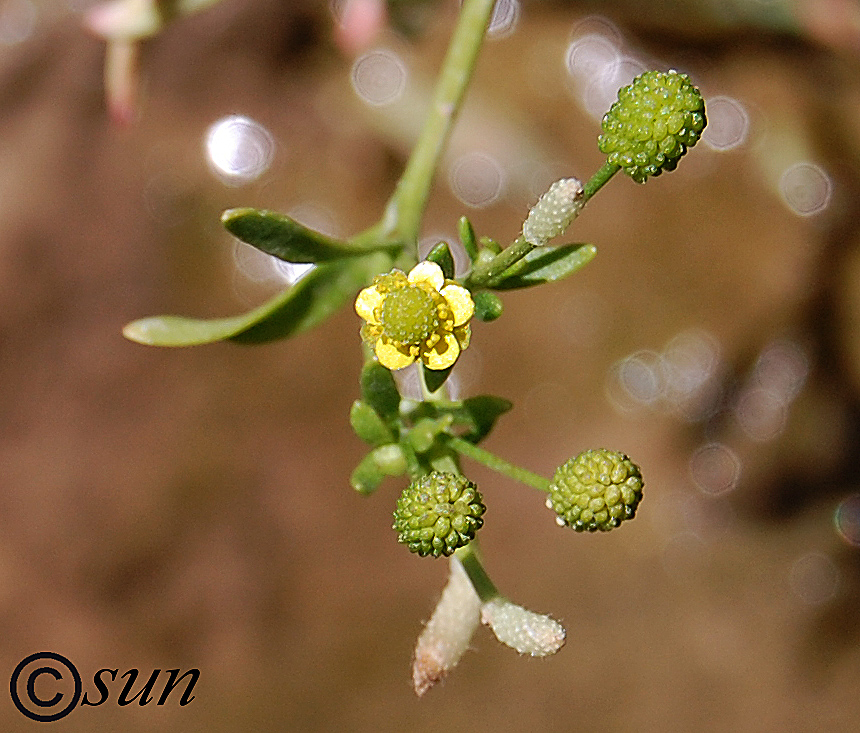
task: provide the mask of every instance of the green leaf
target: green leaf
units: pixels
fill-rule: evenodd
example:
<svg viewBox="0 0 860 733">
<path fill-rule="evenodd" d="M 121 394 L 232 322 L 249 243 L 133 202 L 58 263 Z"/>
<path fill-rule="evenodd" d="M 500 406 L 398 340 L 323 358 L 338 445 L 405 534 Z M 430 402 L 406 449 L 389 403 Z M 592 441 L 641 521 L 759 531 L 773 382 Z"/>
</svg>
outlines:
<svg viewBox="0 0 860 733">
<path fill-rule="evenodd" d="M 461 242 L 467 254 L 472 262 L 477 258 L 478 250 L 475 233 L 471 223 L 466 216 L 462 216 L 458 223 L 458 229 Z"/>
<path fill-rule="evenodd" d="M 455 417 L 459 423 L 465 421 L 471 428 L 461 437 L 474 443 L 478 443 L 491 431 L 499 417 L 511 409 L 514 405 L 506 399 L 491 395 L 480 395 L 464 400 Z"/>
<path fill-rule="evenodd" d="M 392 374 L 387 368 L 375 361 L 370 361 L 363 367 L 360 380 L 361 384 L 361 393 L 363 400 L 373 408 L 383 419 L 394 420 L 398 418 L 401 397 Z"/>
<path fill-rule="evenodd" d="M 237 238 L 269 254 L 289 262 L 298 263 L 317 263 L 364 255 L 371 251 L 393 247 L 393 245 L 378 245 L 360 246 L 332 238 L 308 228 L 287 216 L 276 212 L 246 208 L 238 208 L 225 211 L 221 216 L 221 220 L 226 229 Z"/>
<path fill-rule="evenodd" d="M 490 285 L 492 288 L 501 290 L 527 287 L 560 280 L 574 273 L 593 259 L 596 254 L 596 248 L 593 244 L 577 243 L 554 247 L 539 247 L 533 250 L 498 276 Z"/>
<path fill-rule="evenodd" d="M 455 263 L 448 244 L 443 241 L 437 244 L 428 254 L 426 259 L 435 263 L 442 269 L 443 274 L 446 279 L 453 279 L 455 271 Z"/>
<path fill-rule="evenodd" d="M 350 260 L 318 265 L 291 287 L 249 312 L 227 318 L 201 319 L 170 315 L 149 317 L 132 322 L 123 329 L 124 335 L 131 340 L 148 345 L 174 347 L 205 344 L 229 339 L 242 343 L 261 343 L 288 337 L 309 329 L 324 320 L 372 279 L 373 274 L 388 269 L 391 263 L 389 256 L 379 253 L 357 260 Z"/>
<path fill-rule="evenodd" d="M 353 488 L 360 493 L 368 495 L 374 492 L 385 478 L 385 474 L 381 471 L 373 457 L 372 452 L 363 458 L 353 471 L 350 477 L 350 483 Z"/>
<path fill-rule="evenodd" d="M 385 423 L 378 413 L 367 403 L 357 399 L 353 404 L 350 413 L 350 422 L 354 431 L 362 440 L 375 446 L 391 443 L 395 437 L 392 431 Z"/>
<path fill-rule="evenodd" d="M 364 494 L 370 494 L 375 490 L 386 476 L 400 476 L 407 470 L 407 461 L 402 448 L 396 444 L 388 444 L 376 448 L 365 456 L 351 474 L 350 482 L 354 489 Z"/>
</svg>

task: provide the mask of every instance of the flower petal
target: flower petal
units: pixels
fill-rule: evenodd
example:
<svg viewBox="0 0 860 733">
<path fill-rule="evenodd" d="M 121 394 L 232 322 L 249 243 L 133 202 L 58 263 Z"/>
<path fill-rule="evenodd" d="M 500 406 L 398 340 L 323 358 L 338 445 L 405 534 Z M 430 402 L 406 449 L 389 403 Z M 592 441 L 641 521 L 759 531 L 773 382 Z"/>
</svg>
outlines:
<svg viewBox="0 0 860 733">
<path fill-rule="evenodd" d="M 465 350 L 469 346 L 470 340 L 470 327 L 467 325 L 454 328 L 453 333 L 458 343 L 461 350 Z"/>
<path fill-rule="evenodd" d="M 441 289 L 440 293 L 447 301 L 451 309 L 454 320 L 454 326 L 461 326 L 468 322 L 474 314 L 475 309 L 475 305 L 469 291 L 465 288 L 455 284 L 450 284 Z"/>
<path fill-rule="evenodd" d="M 436 370 L 441 370 L 446 369 L 454 364 L 459 356 L 461 350 L 457 339 L 452 332 L 447 334 L 431 348 L 422 353 L 422 359 L 424 363 L 429 369 Z"/>
<path fill-rule="evenodd" d="M 403 368 L 410 365 L 415 359 L 408 351 L 405 353 L 393 343 L 379 339 L 376 343 L 375 348 L 375 352 L 380 363 L 387 368 L 391 370 L 395 370 Z"/>
<path fill-rule="evenodd" d="M 440 266 L 432 261 L 426 260 L 417 264 L 409 273 L 408 278 L 409 283 L 413 284 L 426 283 L 439 292 L 444 284 L 444 275 Z"/>
<path fill-rule="evenodd" d="M 360 291 L 355 302 L 355 310 L 359 316 L 369 323 L 374 324 L 379 323 L 374 315 L 374 310 L 384 301 L 384 296 L 377 290 L 376 286 L 371 286 Z"/>
</svg>

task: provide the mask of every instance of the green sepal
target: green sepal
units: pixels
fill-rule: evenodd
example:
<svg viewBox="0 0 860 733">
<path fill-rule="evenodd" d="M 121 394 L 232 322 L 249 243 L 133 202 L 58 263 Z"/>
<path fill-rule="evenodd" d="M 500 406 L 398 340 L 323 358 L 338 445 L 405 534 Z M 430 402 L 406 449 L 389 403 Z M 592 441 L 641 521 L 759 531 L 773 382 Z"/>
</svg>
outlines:
<svg viewBox="0 0 860 733">
<path fill-rule="evenodd" d="M 471 223 L 466 216 L 462 216 L 459 220 L 458 225 L 458 231 L 460 239 L 465 251 L 473 263 L 478 255 L 478 248 L 475 234 Z"/>
<path fill-rule="evenodd" d="M 479 291 L 472 294 L 473 299 L 475 306 L 475 317 L 480 320 L 486 322 L 490 322 L 495 320 L 500 317 L 503 311 L 503 306 L 501 301 L 495 294 L 488 291 Z"/>
<path fill-rule="evenodd" d="M 367 495 L 373 493 L 379 486 L 386 476 L 395 476 L 402 475 L 407 470 L 407 461 L 402 449 L 396 444 L 390 444 L 381 446 L 368 453 L 359 463 L 353 471 L 350 477 L 350 484 L 358 492 Z"/>
<path fill-rule="evenodd" d="M 286 215 L 275 212 L 250 208 L 236 208 L 224 211 L 221 220 L 226 229 L 240 240 L 268 254 L 292 263 L 318 263 L 364 255 L 371 251 L 387 248 L 391 245 L 359 245 L 342 241 L 308 228 Z"/>
<path fill-rule="evenodd" d="M 374 409 L 367 403 L 357 399 L 353 404 L 350 411 L 350 423 L 357 436 L 371 445 L 378 446 L 390 443 L 395 439 L 393 432 Z"/>
<path fill-rule="evenodd" d="M 576 243 L 553 247 L 537 247 L 489 283 L 492 288 L 500 290 L 522 288 L 560 280 L 574 273 L 593 259 L 597 251 L 595 245 L 584 243 Z"/>
<path fill-rule="evenodd" d="M 454 368 L 454 364 L 445 369 L 437 370 L 427 368 L 422 362 L 421 368 L 423 373 L 424 383 L 429 393 L 434 393 L 439 390 L 448 378 Z"/>
<path fill-rule="evenodd" d="M 362 369 L 360 380 L 362 400 L 374 409 L 379 416 L 388 421 L 395 420 L 398 416 L 401 397 L 391 371 L 375 361 L 369 361 Z"/>
<path fill-rule="evenodd" d="M 319 324 L 370 282 L 374 274 L 390 267 L 390 256 L 378 253 L 356 260 L 346 260 L 318 265 L 295 284 L 249 312 L 227 318 L 201 319 L 172 315 L 154 316 L 136 320 L 126 325 L 122 332 L 127 339 L 146 345 L 176 347 L 206 344 L 230 339 L 242 343 L 261 343 L 292 336 Z"/>
<path fill-rule="evenodd" d="M 499 417 L 514 407 L 511 402 L 503 398 L 491 395 L 479 395 L 467 399 L 452 413 L 456 422 L 462 425 L 466 425 L 468 429 L 462 436 L 465 440 L 477 443 L 490 433 Z"/>
<path fill-rule="evenodd" d="M 455 271 L 455 263 L 448 244 L 442 240 L 430 251 L 426 257 L 427 260 L 439 265 L 446 279 L 453 279 Z"/>
</svg>

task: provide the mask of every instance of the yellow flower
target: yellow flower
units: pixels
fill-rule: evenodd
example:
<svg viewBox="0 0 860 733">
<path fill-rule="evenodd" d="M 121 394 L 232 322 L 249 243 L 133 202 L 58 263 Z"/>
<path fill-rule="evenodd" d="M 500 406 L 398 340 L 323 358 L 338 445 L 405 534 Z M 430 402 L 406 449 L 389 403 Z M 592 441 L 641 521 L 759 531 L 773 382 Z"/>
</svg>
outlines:
<svg viewBox="0 0 860 733">
<path fill-rule="evenodd" d="M 432 261 L 424 261 L 417 264 L 408 275 L 397 269 L 375 277 L 372 285 L 360 291 L 355 302 L 355 311 L 366 321 L 361 330 L 362 338 L 369 343 L 373 343 L 376 355 L 382 365 L 391 370 L 401 369 L 420 359 L 428 369 L 442 370 L 452 366 L 469 343 L 470 331 L 468 324 L 474 313 L 474 303 L 468 290 L 451 280 L 446 280 L 440 267 Z"/>
</svg>

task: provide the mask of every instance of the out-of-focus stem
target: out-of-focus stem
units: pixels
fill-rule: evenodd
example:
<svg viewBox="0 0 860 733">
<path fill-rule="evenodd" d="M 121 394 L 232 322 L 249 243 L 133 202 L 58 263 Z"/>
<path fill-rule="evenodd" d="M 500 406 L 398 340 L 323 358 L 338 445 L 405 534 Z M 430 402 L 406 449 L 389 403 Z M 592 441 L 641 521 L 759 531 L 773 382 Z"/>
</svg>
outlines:
<svg viewBox="0 0 860 733">
<path fill-rule="evenodd" d="M 495 0 L 464 0 L 456 27 L 449 46 L 436 87 L 431 107 L 421 133 L 395 191 L 386 208 L 383 223 L 386 233 L 395 233 L 402 241 L 417 244 L 421 222 L 428 199 L 434 173 L 471 78 L 494 5 Z"/>
</svg>

